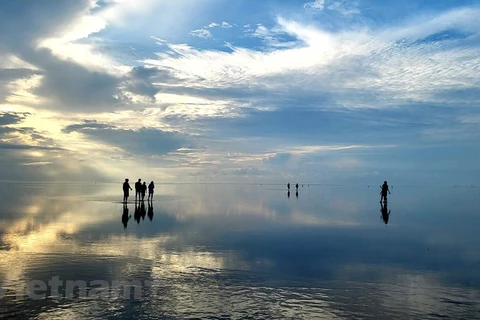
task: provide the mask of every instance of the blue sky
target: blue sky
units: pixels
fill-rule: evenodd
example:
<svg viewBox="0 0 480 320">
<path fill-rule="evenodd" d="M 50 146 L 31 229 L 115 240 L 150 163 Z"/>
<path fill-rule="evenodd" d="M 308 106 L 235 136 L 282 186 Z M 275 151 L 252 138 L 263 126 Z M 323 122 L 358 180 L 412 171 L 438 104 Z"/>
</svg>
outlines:
<svg viewBox="0 0 480 320">
<path fill-rule="evenodd" d="M 395 184 L 473 185 L 478 181 L 480 104 L 480 6 L 478 1 L 356 1 L 334 0 L 315 1 L 139 0 L 95 0 L 33 1 L 4 2 L 0 4 L 0 147 L 0 180 L 95 180 L 118 181 L 139 176 L 160 181 L 291 182 L 370 184 L 387 179 Z"/>
</svg>

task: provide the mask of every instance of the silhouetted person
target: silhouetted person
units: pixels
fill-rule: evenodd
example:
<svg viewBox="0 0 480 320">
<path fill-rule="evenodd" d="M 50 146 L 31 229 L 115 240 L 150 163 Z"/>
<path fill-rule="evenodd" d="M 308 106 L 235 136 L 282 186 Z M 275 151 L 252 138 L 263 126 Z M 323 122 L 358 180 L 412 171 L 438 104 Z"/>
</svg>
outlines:
<svg viewBox="0 0 480 320">
<path fill-rule="evenodd" d="M 134 216 L 134 220 L 137 221 L 138 225 L 140 222 L 141 214 L 140 210 L 140 206 L 139 206 L 136 201 L 135 204 L 135 209 Z"/>
<path fill-rule="evenodd" d="M 384 181 L 383 185 L 381 187 L 381 197 L 380 201 L 381 203 L 383 198 L 384 202 L 387 202 L 387 193 L 390 194 L 390 192 L 388 186 L 387 181 Z"/>
<path fill-rule="evenodd" d="M 296 186 L 296 190 L 298 190 L 299 186 L 297 182 Z"/>
<path fill-rule="evenodd" d="M 144 220 L 146 215 L 146 210 L 144 201 L 142 201 L 140 207 L 140 215 L 142 218 L 142 220 Z"/>
<path fill-rule="evenodd" d="M 135 195 L 135 199 L 136 201 L 138 196 L 138 199 L 140 199 L 141 193 L 142 184 L 141 183 L 141 179 L 137 179 L 139 180 L 135 183 L 135 190 L 136 194 Z"/>
<path fill-rule="evenodd" d="M 153 202 L 154 187 L 155 189 L 154 183 L 152 180 L 151 182 L 148 186 L 148 196 L 147 200 L 152 200 Z"/>
<path fill-rule="evenodd" d="M 150 220 L 151 222 L 153 219 L 153 214 L 154 216 L 153 208 L 153 204 L 152 202 L 148 202 L 148 213 L 147 213 Z"/>
<path fill-rule="evenodd" d="M 141 184 L 141 198 L 143 202 L 144 200 L 147 188 L 146 182 L 144 182 L 142 186 Z"/>
<path fill-rule="evenodd" d="M 125 182 L 123 184 L 123 190 L 124 194 L 123 201 L 125 204 L 128 200 L 129 194 L 129 190 L 133 190 L 132 189 L 129 184 L 129 179 L 125 179 Z"/>
<path fill-rule="evenodd" d="M 391 212 L 391 210 L 388 210 L 387 203 L 381 203 L 381 208 L 382 218 L 385 224 L 388 224 L 389 218 L 389 216 Z"/>
<path fill-rule="evenodd" d="M 287 197 L 290 198 L 290 189 L 287 193 Z"/>
<path fill-rule="evenodd" d="M 129 217 L 129 212 L 126 202 L 123 207 L 122 222 L 126 230 L 128 222 L 131 217 L 131 214 Z"/>
<path fill-rule="evenodd" d="M 290 190 L 290 183 L 287 184 L 287 189 Z"/>
</svg>

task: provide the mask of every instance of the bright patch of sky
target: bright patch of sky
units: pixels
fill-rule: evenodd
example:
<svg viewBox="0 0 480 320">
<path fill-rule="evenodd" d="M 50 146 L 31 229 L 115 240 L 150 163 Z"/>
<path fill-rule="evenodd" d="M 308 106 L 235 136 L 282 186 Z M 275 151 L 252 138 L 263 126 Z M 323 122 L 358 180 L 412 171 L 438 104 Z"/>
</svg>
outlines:
<svg viewBox="0 0 480 320">
<path fill-rule="evenodd" d="M 162 181 L 292 182 L 366 184 L 387 180 L 397 184 L 472 185 L 479 179 L 480 69 L 480 7 L 477 1 L 440 1 L 318 0 L 314 1 L 194 0 L 89 0 L 41 1 L 27 0 L 0 3 L 0 179 L 21 180 L 98 180 L 121 181 L 127 176 Z"/>
</svg>

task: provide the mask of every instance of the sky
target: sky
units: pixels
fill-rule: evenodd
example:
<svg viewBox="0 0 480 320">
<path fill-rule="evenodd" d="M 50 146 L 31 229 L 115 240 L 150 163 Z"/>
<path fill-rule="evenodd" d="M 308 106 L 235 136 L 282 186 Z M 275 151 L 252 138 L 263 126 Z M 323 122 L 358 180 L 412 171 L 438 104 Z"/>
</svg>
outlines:
<svg viewBox="0 0 480 320">
<path fill-rule="evenodd" d="M 475 185 L 479 179 L 480 143 L 480 5 L 479 1 L 451 0 L 440 1 L 330 0 L 303 1 L 297 0 L 44 0 L 0 1 L 0 180 L 55 181 L 122 181 L 126 178 L 171 182 L 213 182 L 371 184 L 385 180 L 398 185 Z"/>
</svg>

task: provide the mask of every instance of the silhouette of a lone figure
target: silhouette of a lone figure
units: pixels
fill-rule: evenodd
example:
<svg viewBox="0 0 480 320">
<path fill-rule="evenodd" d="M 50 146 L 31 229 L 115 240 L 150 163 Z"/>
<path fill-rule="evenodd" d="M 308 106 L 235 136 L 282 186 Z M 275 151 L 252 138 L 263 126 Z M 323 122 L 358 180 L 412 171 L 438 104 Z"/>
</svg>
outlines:
<svg viewBox="0 0 480 320">
<path fill-rule="evenodd" d="M 146 182 L 143 182 L 143 185 L 141 185 L 141 199 L 143 203 L 145 196 L 147 188 Z"/>
<path fill-rule="evenodd" d="M 153 201 L 154 187 L 155 189 L 154 183 L 152 180 L 151 182 L 148 186 L 148 196 L 147 200 L 149 200 Z"/>
<path fill-rule="evenodd" d="M 386 203 L 381 203 L 381 207 L 382 219 L 386 225 L 387 223 L 388 225 L 389 218 L 391 211 L 392 210 L 388 210 L 387 203 L 385 202 Z"/>
<path fill-rule="evenodd" d="M 142 184 L 141 183 L 141 179 L 137 179 L 139 180 L 135 183 L 135 200 L 137 200 L 137 196 L 139 200 L 140 199 L 141 193 Z"/>
<path fill-rule="evenodd" d="M 296 190 L 298 190 L 299 186 L 297 182 L 296 186 Z"/>
<path fill-rule="evenodd" d="M 122 225 L 123 223 L 125 229 L 127 228 L 128 222 L 131 217 L 131 214 L 129 217 L 129 212 L 126 202 L 123 207 L 122 221 Z"/>
<path fill-rule="evenodd" d="M 129 194 L 129 190 L 133 190 L 132 189 L 129 184 L 129 179 L 127 178 L 123 184 L 123 188 L 124 196 L 123 201 L 125 204 L 128 200 Z"/>
<path fill-rule="evenodd" d="M 290 183 L 287 184 L 287 189 L 290 190 Z"/>
<path fill-rule="evenodd" d="M 387 181 L 384 181 L 383 185 L 381 187 L 381 193 L 380 191 L 381 197 L 380 201 L 381 203 L 383 199 L 385 203 L 386 201 L 387 203 L 387 193 L 390 194 L 390 193 Z"/>
</svg>

